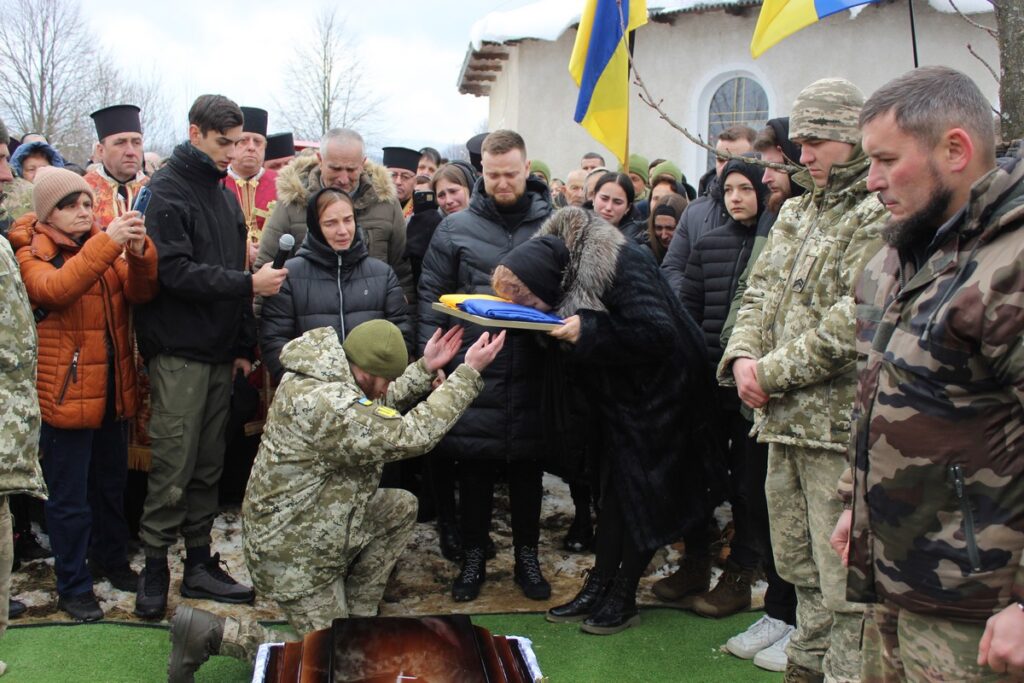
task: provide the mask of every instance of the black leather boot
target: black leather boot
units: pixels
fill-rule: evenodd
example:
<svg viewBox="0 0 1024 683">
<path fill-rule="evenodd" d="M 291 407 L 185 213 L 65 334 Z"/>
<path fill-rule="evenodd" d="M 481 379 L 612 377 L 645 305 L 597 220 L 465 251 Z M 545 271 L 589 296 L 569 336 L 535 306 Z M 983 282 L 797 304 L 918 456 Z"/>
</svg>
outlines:
<svg viewBox="0 0 1024 683">
<path fill-rule="evenodd" d="M 452 597 L 457 602 L 465 602 L 475 600 L 478 596 L 481 588 L 486 578 L 486 567 L 485 550 L 481 548 L 469 548 L 464 551 L 463 565 L 459 575 L 455 580 L 452 587 Z"/>
<path fill-rule="evenodd" d="M 543 575 L 538 556 L 538 550 L 536 546 L 520 546 L 515 549 L 514 581 L 520 587 L 527 598 L 534 600 L 546 600 L 550 598 L 551 592 L 551 586 Z"/>
<path fill-rule="evenodd" d="M 611 583 L 605 595 L 591 615 L 584 620 L 580 627 L 583 632 L 600 635 L 610 635 L 626 629 L 639 621 L 639 614 L 636 602 L 636 582 L 617 576 Z"/>
<path fill-rule="evenodd" d="M 600 573 L 594 569 L 589 569 L 587 574 L 584 585 L 574 598 L 566 603 L 549 609 L 546 615 L 547 621 L 555 623 L 573 622 L 580 621 L 588 617 L 601 600 L 611 582 L 611 577 Z"/>
<path fill-rule="evenodd" d="M 570 552 L 582 553 L 588 550 L 591 546 L 594 537 L 589 508 L 584 510 L 577 509 L 576 514 L 566 536 L 563 538 L 563 545 L 564 549 Z"/>
<path fill-rule="evenodd" d="M 458 562 L 462 560 L 463 556 L 463 552 L 461 535 L 456 521 L 439 518 L 437 522 L 437 528 L 440 550 L 443 557 L 453 562 Z"/>
</svg>

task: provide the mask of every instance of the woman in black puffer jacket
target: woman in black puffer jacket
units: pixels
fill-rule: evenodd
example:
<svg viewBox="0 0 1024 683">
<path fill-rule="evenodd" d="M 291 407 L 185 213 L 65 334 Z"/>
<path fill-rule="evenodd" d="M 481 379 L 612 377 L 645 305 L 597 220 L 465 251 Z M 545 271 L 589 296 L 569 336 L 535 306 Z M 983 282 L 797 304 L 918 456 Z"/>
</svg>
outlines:
<svg viewBox="0 0 1024 683">
<path fill-rule="evenodd" d="M 385 319 L 397 325 L 411 348 L 412 332 L 403 291 L 393 270 L 387 263 L 371 257 L 355 223 L 353 202 L 346 193 L 327 187 L 311 197 L 307 209 L 308 233 L 296 256 L 285 263 L 289 274 L 277 295 L 263 300 L 259 343 L 263 358 L 275 384 L 284 372 L 278 358 L 282 347 L 289 341 L 312 329 L 332 326 L 343 340 L 349 331 L 362 322 L 374 319 Z"/>
</svg>

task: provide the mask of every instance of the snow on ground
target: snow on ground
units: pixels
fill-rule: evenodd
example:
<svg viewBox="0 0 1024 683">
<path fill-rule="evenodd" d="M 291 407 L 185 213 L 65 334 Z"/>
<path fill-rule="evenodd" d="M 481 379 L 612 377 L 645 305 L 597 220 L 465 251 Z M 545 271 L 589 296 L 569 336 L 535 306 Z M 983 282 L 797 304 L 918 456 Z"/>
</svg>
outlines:
<svg viewBox="0 0 1024 683">
<path fill-rule="evenodd" d="M 462 613 L 538 612 L 571 599 L 582 585 L 582 573 L 593 565 L 593 554 L 573 554 L 562 549 L 562 539 L 573 517 L 574 509 L 567 485 L 556 477 L 545 475 L 545 494 L 542 511 L 540 556 L 545 573 L 553 588 L 551 601 L 539 602 L 526 599 L 512 580 L 513 568 L 511 529 L 509 525 L 507 491 L 498 486 L 492 536 L 498 548 L 498 557 L 488 563 L 487 580 L 478 600 L 468 603 L 455 603 L 450 596 L 450 585 L 458 573 L 458 567 L 440 556 L 434 523 L 418 523 L 412 540 L 402 556 L 387 588 L 381 608 L 381 615 L 420 615 Z M 67 620 L 66 614 L 57 609 L 53 559 L 28 563 L 12 575 L 12 596 L 24 601 L 29 607 L 28 614 L 13 624 Z M 240 582 L 251 586 L 242 553 L 240 517 L 237 508 L 222 512 L 217 518 L 213 532 L 213 550 L 220 553 L 229 573 Z M 255 606 L 228 605 L 202 600 L 189 600 L 189 604 L 226 616 L 243 616 L 264 621 L 278 621 L 284 618 L 275 603 L 258 595 Z M 648 606 L 663 605 L 651 594 L 650 585 L 676 570 L 682 547 L 678 544 L 658 551 L 641 584 L 639 595 L 640 603 Z M 95 591 L 108 620 L 139 621 L 133 614 L 134 594 L 116 590 L 104 579 L 95 585 Z M 184 550 L 180 542 L 170 549 L 171 585 L 167 618 L 182 599 L 178 593 Z M 754 609 L 762 608 L 765 585 L 762 581 L 755 589 Z M 140 570 L 144 560 L 140 549 L 132 559 L 132 566 Z M 728 510 L 719 510 L 716 516 L 721 526 L 728 522 Z M 716 567 L 714 580 L 721 573 Z"/>
</svg>

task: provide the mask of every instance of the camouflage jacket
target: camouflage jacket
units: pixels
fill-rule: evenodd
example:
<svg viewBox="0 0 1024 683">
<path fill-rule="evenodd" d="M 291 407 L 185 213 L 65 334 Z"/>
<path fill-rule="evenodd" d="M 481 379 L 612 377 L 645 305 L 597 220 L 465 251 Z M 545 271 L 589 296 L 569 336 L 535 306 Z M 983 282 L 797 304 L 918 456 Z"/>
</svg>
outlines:
<svg viewBox="0 0 1024 683">
<path fill-rule="evenodd" d="M 887 211 L 865 185 L 869 161 L 858 145 L 848 163 L 833 166 L 825 188 L 816 188 L 806 170 L 795 175 L 793 180 L 808 188 L 807 194 L 786 201 L 751 272 L 731 337 L 717 372 L 720 385 L 733 385 L 731 362 L 744 357 L 756 359 L 759 384 L 771 397 L 764 409 L 757 411 L 755 426 L 760 441 L 845 452 L 848 446 L 855 384 L 854 322 L 853 288 L 865 264 L 882 247 L 881 230 Z"/>
<path fill-rule="evenodd" d="M 335 330 L 320 327 L 285 345 L 280 357 L 286 371 L 269 412 L 259 452 L 254 464 L 243 504 L 243 531 L 246 562 L 257 590 L 277 600 L 291 600 L 306 596 L 344 576 L 350 563 L 369 540 L 361 528 L 367 501 L 378 487 L 383 464 L 428 452 L 459 418 L 484 386 L 479 374 L 467 365 L 459 366 L 438 389 L 404 416 L 399 412 L 430 391 L 433 375 L 427 372 L 421 360 L 413 364 L 390 387 L 384 406 L 365 399 L 354 379 Z"/>
<path fill-rule="evenodd" d="M 16 178 L 13 182 L 9 183 L 4 189 L 1 208 L 6 220 L 12 225 L 14 221 L 30 211 L 34 211 L 33 202 L 33 184 L 22 178 Z"/>
<path fill-rule="evenodd" d="M 965 210 L 940 228 L 919 270 L 888 246 L 871 260 L 857 289 L 857 343 L 859 378 L 855 413 L 853 526 L 848 583 L 849 599 L 862 602 L 884 599 L 912 612 L 980 622 L 1024 595 L 1024 386 L 1024 160 L 1017 159 L 976 182 Z"/>
<path fill-rule="evenodd" d="M 38 454 L 40 421 L 40 409 L 36 391 L 37 337 L 31 306 L 11 246 L 5 238 L 0 238 L 0 495 L 26 493 L 45 499 L 46 490 L 41 471 Z"/>
</svg>

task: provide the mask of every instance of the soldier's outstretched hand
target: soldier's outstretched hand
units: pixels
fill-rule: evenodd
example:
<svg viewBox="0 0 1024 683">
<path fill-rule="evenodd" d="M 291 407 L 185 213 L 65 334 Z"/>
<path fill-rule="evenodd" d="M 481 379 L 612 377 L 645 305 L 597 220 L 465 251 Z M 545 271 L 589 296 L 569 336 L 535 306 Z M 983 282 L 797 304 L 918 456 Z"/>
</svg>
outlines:
<svg viewBox="0 0 1024 683">
<path fill-rule="evenodd" d="M 482 372 L 492 362 L 503 347 L 506 332 L 504 330 L 492 337 L 485 331 L 469 349 L 466 354 L 465 363 L 478 372 Z"/>
<path fill-rule="evenodd" d="M 463 327 L 455 326 L 446 332 L 442 332 L 441 328 L 437 328 L 424 347 L 423 358 L 427 370 L 432 373 L 446 366 L 455 356 L 461 347 L 463 334 Z"/>
</svg>

